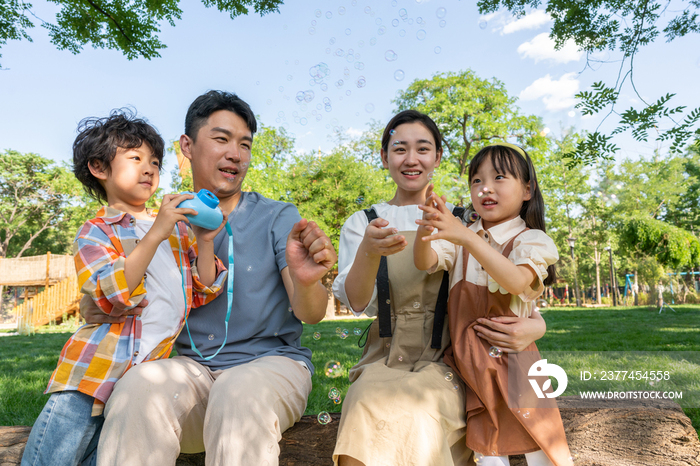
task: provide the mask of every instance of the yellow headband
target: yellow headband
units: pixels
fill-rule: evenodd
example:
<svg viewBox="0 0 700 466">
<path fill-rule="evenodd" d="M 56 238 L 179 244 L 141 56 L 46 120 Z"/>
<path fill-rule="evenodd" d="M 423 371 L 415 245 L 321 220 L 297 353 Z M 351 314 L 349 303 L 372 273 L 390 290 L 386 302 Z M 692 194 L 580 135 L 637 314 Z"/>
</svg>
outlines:
<svg viewBox="0 0 700 466">
<path fill-rule="evenodd" d="M 520 147 L 516 145 L 506 142 L 496 142 L 489 145 L 492 146 L 502 146 L 510 148 L 514 150 L 520 154 L 523 158 L 527 158 L 525 153 L 523 149 Z"/>
</svg>

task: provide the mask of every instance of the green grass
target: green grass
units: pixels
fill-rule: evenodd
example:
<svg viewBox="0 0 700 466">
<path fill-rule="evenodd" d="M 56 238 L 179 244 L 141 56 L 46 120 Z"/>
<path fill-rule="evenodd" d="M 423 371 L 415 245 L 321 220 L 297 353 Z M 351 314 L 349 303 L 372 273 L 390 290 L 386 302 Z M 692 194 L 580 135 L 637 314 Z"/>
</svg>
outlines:
<svg viewBox="0 0 700 466">
<path fill-rule="evenodd" d="M 550 308 L 543 313 L 548 326 L 547 334 L 537 343 L 544 357 L 551 355 L 551 361 L 564 367 L 568 372 L 594 368 L 614 370 L 642 369 L 671 371 L 672 379 L 681 388 L 700 391 L 700 325 L 700 305 L 680 305 L 673 307 L 679 312 L 665 312 L 659 315 L 654 307 L 584 308 Z M 15 336 L 0 337 L 0 425 L 32 425 L 47 397 L 41 394 L 54 367 L 60 350 L 72 331 L 60 326 L 29 337 Z M 311 349 L 316 372 L 306 414 L 316 414 L 321 411 L 339 412 L 342 405 L 335 405 L 328 397 L 329 390 L 334 387 L 339 389 L 344 400 L 349 385 L 347 371 L 358 361 L 362 351 L 357 345 L 358 338 L 353 331 L 354 327 L 364 330 L 370 319 L 347 319 L 321 322 L 315 325 L 305 325 L 301 344 Z M 330 361 L 338 361 L 344 370 L 340 378 L 327 378 L 324 373 L 324 365 Z M 696 430 L 700 430 L 700 408 L 685 408 Z M 570 385 L 565 394 L 575 394 L 581 384 L 570 376 Z M 689 356 L 684 363 L 668 356 L 685 351 Z M 338 338 L 336 328 L 346 329 L 350 332 L 346 339 Z M 322 335 L 317 341 L 313 337 L 315 331 Z M 580 354 L 564 354 L 575 351 Z"/>
</svg>

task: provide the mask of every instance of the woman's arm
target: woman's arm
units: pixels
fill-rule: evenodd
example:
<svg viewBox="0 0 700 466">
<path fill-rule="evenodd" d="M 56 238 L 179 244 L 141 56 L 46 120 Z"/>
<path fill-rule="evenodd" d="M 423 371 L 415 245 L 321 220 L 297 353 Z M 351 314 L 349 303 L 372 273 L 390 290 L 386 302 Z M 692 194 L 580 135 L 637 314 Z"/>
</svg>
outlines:
<svg viewBox="0 0 700 466">
<path fill-rule="evenodd" d="M 546 329 L 546 323 L 539 312 L 533 309 L 532 315 L 528 318 L 500 316 L 488 319 L 484 318 L 477 319 L 477 325 L 473 327 L 477 331 L 477 335 L 487 341 L 492 345 L 500 348 L 506 352 L 519 352 L 524 350 L 532 343 L 544 336 Z"/>
</svg>

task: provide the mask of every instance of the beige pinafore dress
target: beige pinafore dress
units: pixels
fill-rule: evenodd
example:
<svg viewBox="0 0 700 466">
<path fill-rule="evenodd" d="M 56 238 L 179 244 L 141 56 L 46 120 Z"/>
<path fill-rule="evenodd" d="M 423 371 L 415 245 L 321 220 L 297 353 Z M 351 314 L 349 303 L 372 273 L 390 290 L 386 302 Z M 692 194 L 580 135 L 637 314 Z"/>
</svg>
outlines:
<svg viewBox="0 0 700 466">
<path fill-rule="evenodd" d="M 453 346 L 445 352 L 445 361 L 466 382 L 467 446 L 476 452 L 489 456 L 498 456 L 522 454 L 542 450 L 556 466 L 571 465 L 570 454 L 560 414 L 555 401 L 550 398 L 538 400 L 528 380 L 528 369 L 541 358 L 534 341 L 521 353 L 505 353 L 496 358 L 489 356 L 491 345 L 485 340 L 478 337 L 474 328 L 477 317 L 516 316 L 510 309 L 511 294 L 491 293 L 487 286 L 480 286 L 462 279 L 451 288 L 448 303 L 448 317 Z M 467 277 L 467 262 L 474 259 L 464 248 L 463 277 Z M 510 256 L 516 236 L 509 241 L 503 252 L 504 257 Z M 542 387 L 546 378 L 530 376 Z M 550 387 L 545 393 L 553 392 Z"/>
<path fill-rule="evenodd" d="M 361 360 L 349 371 L 349 378 L 352 383 L 343 403 L 341 419 L 333 459 L 336 465 L 340 455 L 347 455 L 361 461 L 367 466 L 444 466 L 473 464 L 467 459 L 472 455 L 465 445 L 464 384 L 442 360 L 443 354 L 450 341 L 447 324 L 443 329 L 440 349 L 431 348 L 434 312 L 443 273 L 429 274 L 414 267 L 412 246 L 415 238 L 415 231 L 402 232 L 410 246 L 401 252 L 387 257 L 390 293 L 392 337 L 380 338 L 378 318 L 371 324 Z"/>
</svg>

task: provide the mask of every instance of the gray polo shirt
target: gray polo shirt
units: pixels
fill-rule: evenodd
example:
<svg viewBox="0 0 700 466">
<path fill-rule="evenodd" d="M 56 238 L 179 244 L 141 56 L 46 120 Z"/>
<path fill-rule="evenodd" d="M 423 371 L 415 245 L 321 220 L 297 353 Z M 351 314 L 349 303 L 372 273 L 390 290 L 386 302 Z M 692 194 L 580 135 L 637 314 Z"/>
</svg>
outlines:
<svg viewBox="0 0 700 466">
<path fill-rule="evenodd" d="M 183 329 L 176 341 L 175 347 L 179 355 L 187 356 L 214 370 L 225 369 L 266 356 L 285 356 L 298 361 L 303 361 L 313 374 L 310 349 L 300 346 L 300 338 L 303 329 L 301 321 L 291 312 L 289 300 L 280 271 L 287 266 L 285 255 L 287 237 L 293 225 L 301 218 L 296 207 L 288 203 L 270 200 L 255 192 L 243 192 L 240 201 L 228 218 L 233 230 L 234 268 L 233 302 L 229 325 L 227 343 L 218 355 L 209 361 L 204 360 L 193 352 L 187 330 Z M 215 353 L 220 346 L 225 335 L 225 320 L 227 309 L 226 281 L 224 292 L 213 301 L 204 306 L 191 310 L 188 321 L 192 339 L 197 348 L 205 357 Z M 223 229 L 214 241 L 215 253 L 228 268 L 228 234 Z"/>
</svg>

